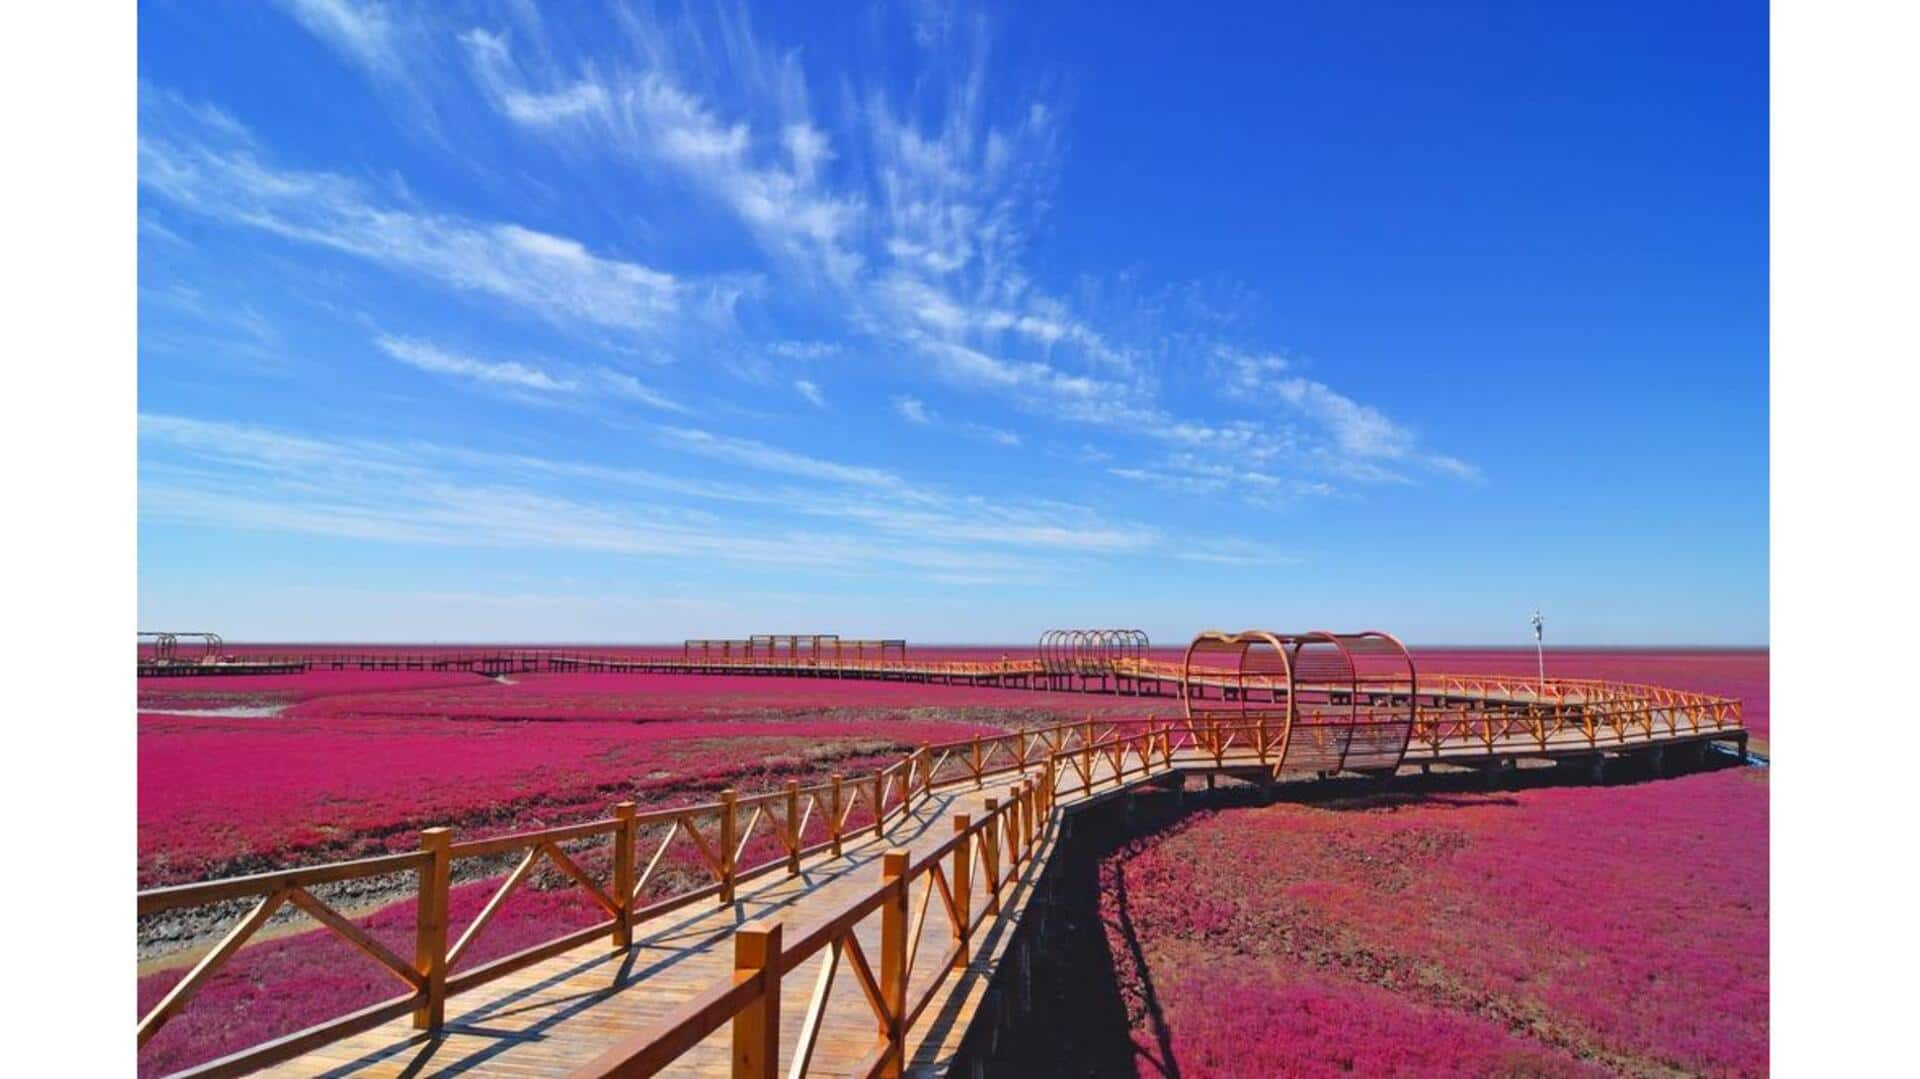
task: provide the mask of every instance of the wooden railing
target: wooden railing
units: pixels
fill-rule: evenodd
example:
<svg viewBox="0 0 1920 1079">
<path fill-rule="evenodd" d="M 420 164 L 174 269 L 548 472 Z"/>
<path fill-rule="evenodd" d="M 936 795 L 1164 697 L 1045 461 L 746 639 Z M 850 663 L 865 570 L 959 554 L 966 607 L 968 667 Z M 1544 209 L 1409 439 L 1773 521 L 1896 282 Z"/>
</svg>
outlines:
<svg viewBox="0 0 1920 1079">
<path fill-rule="evenodd" d="M 643 811 L 628 801 L 615 805 L 611 817 L 572 825 L 458 842 L 448 827 L 424 830 L 416 851 L 144 891 L 138 896 L 139 915 L 254 900 L 243 917 L 137 1024 L 143 1047 L 246 942 L 287 907 L 302 911 L 396 977 L 403 995 L 215 1061 L 204 1071 L 231 1074 L 272 1063 L 408 1013 L 421 1029 L 438 1030 L 449 998 L 605 935 L 612 948 L 629 948 L 639 923 L 705 899 L 731 904 L 740 884 L 777 871 L 796 876 L 804 858 L 824 851 L 838 857 L 851 839 L 881 837 L 939 790 L 1011 778 L 1028 791 L 961 829 L 942 851 L 968 846 L 982 862 L 981 835 L 1004 834 L 1007 820 L 1030 832 L 1062 795 L 1088 797 L 1104 784 L 1122 784 L 1179 766 L 1281 768 L 1288 734 L 1285 709 L 1188 719 L 1105 717 L 921 747 L 871 774 L 741 796 L 729 788 L 716 802 Z M 1519 680 L 1461 679 L 1421 685 L 1411 737 L 1425 750 L 1515 753 L 1529 744 L 1538 749 L 1599 748 L 1740 731 L 1739 702 L 1653 687 L 1551 681 L 1535 699 L 1519 700 Z M 517 952 L 460 970 L 507 899 L 543 867 L 565 878 L 607 917 Z M 320 886 L 404 873 L 416 875 L 416 933 L 412 960 L 397 954 L 312 892 Z M 514 865 L 471 923 L 449 943 L 449 894 L 460 863 L 481 863 L 466 876 L 489 878 L 487 868 L 506 859 Z M 762 960 L 752 984 L 766 985 L 768 963 L 785 973 L 804 956 L 830 946 L 857 968 L 865 960 L 838 940 L 845 926 L 778 948 L 778 934 L 738 946 L 785 958 Z M 954 904 L 954 875 L 935 876 L 927 857 L 902 869 L 901 880 L 943 890 L 943 904 Z M 894 901 L 908 885 L 883 882 L 858 904 L 856 920 Z M 740 1004 L 760 991 L 733 987 L 723 996 Z M 1000 869 L 989 863 L 979 880 L 1001 881 Z M 1471 708 L 1471 696 L 1490 690 L 1486 704 Z M 672 864 L 675 885 L 661 884 Z"/>
<path fill-rule="evenodd" d="M 444 969 L 436 942 L 444 939 L 444 903 L 436 910 L 427 900 L 445 893 L 446 829 L 432 829 L 423 834 L 422 850 L 317 866 L 145 891 L 138 896 L 137 913 L 141 916 L 254 898 L 250 911 L 139 1021 L 136 1044 L 143 1046 L 188 1003 L 221 967 L 288 902 L 392 973 L 407 989 L 407 994 L 256 1048 L 238 1058 L 228 1058 L 233 1071 L 295 1054 L 408 1013 L 426 1017 L 443 983 Z M 395 954 L 308 890 L 318 885 L 413 872 L 419 877 L 418 949 L 412 963 Z"/>
<path fill-rule="evenodd" d="M 732 1073 L 737 1076 L 778 1076 L 783 1022 L 781 995 L 783 979 L 817 954 L 824 957 L 800 1026 L 787 1074 L 803 1077 L 809 1071 L 841 967 L 850 971 L 875 1019 L 875 1042 L 854 1073 L 898 1077 L 904 1068 L 909 1033 L 951 975 L 969 967 L 974 937 L 986 921 L 999 915 L 1003 894 L 1019 880 L 1036 844 L 1047 838 L 1053 819 L 1052 783 L 1045 776 L 1011 786 L 1004 803 L 989 798 L 981 819 L 955 814 L 952 837 L 916 859 L 899 848 L 882 854 L 877 884 L 789 942 L 781 920 L 749 922 L 734 933 L 734 973 L 693 997 L 654 1027 L 617 1044 L 574 1074 L 585 1076 L 646 1076 L 658 1073 L 722 1027 L 731 1024 Z M 922 985 L 911 983 L 928 924 L 930 907 L 940 912 L 948 927 L 947 947 Z M 859 926 L 877 914 L 880 920 L 878 955 L 870 957 L 858 937 Z M 972 909 L 975 880 L 981 883 L 985 899 L 977 911 Z"/>
<path fill-rule="evenodd" d="M 618 803 L 609 819 L 455 843 L 451 828 L 428 828 L 413 852 L 145 891 L 137 899 L 140 916 L 255 898 L 251 909 L 138 1023 L 138 1044 L 143 1046 L 273 917 L 290 903 L 390 971 L 408 990 L 405 995 L 217 1060 L 195 1072 L 234 1074 L 272 1063 L 409 1013 L 421 1029 L 437 1030 L 444 1021 L 446 999 L 606 935 L 616 949 L 630 947 L 637 924 L 707 898 L 730 905 L 740 884 L 777 871 L 798 875 L 802 858 L 825 851 L 839 857 L 846 842 L 869 834 L 878 837 L 926 801 L 937 785 L 973 781 L 1039 766 L 1027 731 L 919 749 L 873 773 L 805 787 L 791 781 L 782 789 L 743 797 L 728 788 L 717 802 L 639 812 L 633 802 Z M 507 899 L 544 865 L 565 876 L 608 916 L 605 920 L 455 973 Z M 418 941 L 409 963 L 306 889 L 313 886 L 415 871 Z M 518 861 L 460 936 L 449 944 L 448 906 L 456 866 L 463 860 L 487 862 L 515 855 Z M 662 896 L 650 890 L 677 844 L 708 883 Z M 957 749 L 979 768 L 935 780 L 935 749 L 946 762 Z M 597 876 L 581 866 L 580 846 L 607 847 L 609 868 Z M 755 841 L 764 834 L 767 857 L 754 859 Z M 1069 724 L 1055 730 L 1081 731 L 1084 725 Z"/>
<path fill-rule="evenodd" d="M 1086 796 L 1168 770 L 1192 738 L 1248 733 L 1257 722 L 1191 724 L 1146 720 L 1038 757 L 1038 774 L 1009 788 L 1005 802 L 988 799 L 981 820 L 956 813 L 951 838 L 915 859 L 904 849 L 884 854 L 877 883 L 790 942 L 781 919 L 761 920 L 744 926 L 734 934 L 734 970 L 651 1027 L 633 1034 L 572 1074 L 578 1079 L 657 1075 L 716 1032 L 730 1025 L 731 1074 L 739 1079 L 769 1079 L 781 1075 L 782 980 L 814 957 L 825 953 L 783 1074 L 798 1079 L 809 1073 L 828 1004 L 843 963 L 851 971 L 875 1020 L 875 1042 L 851 1074 L 870 1076 L 902 1075 L 914 1027 L 953 972 L 968 968 L 973 937 L 986 920 L 999 914 L 1004 892 L 1019 881 L 1035 847 L 1055 833 L 1060 799 Z M 947 949 L 920 987 L 910 986 L 930 907 L 943 913 L 950 934 Z M 876 914 L 880 917 L 878 970 L 859 941 L 857 929 Z M 1064 728 L 1080 738 L 1100 733 L 1103 727 L 1090 721 Z M 985 899 L 978 911 L 971 910 L 972 883 L 981 881 Z M 921 880 L 917 912 L 908 916 L 917 882 Z M 987 768 L 973 764 L 968 775 L 989 775 Z"/>
</svg>

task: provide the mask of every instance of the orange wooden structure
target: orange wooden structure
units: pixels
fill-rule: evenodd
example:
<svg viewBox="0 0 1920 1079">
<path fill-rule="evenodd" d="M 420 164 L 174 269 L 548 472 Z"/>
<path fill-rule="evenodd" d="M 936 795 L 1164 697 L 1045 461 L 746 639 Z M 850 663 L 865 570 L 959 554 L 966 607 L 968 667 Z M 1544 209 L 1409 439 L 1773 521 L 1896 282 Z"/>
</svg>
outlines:
<svg viewBox="0 0 1920 1079">
<path fill-rule="evenodd" d="M 835 634 L 761 634 L 742 639 L 689 639 L 683 642 L 682 659 L 688 662 L 711 663 L 736 663 L 746 665 L 793 665 L 828 666 L 846 663 L 905 663 L 907 642 L 903 639 L 844 639 Z M 563 663 L 572 658 L 570 654 L 557 657 Z M 625 662 L 632 664 L 636 661 L 629 656 Z"/>
</svg>

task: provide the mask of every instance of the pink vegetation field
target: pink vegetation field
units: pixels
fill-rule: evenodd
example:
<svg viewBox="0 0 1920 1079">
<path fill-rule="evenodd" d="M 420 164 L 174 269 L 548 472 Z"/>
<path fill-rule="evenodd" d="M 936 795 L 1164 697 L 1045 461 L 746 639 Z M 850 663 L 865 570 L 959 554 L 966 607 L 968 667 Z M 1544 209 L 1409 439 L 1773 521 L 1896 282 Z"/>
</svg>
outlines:
<svg viewBox="0 0 1920 1079">
<path fill-rule="evenodd" d="M 1768 1019 L 1767 783 L 1763 770 L 1733 770 L 1610 788 L 1557 788 L 1310 806 L 1285 804 L 1205 814 L 1107 860 L 1102 867 L 1101 917 L 1130 1012 L 1141 1074 L 1171 1074 L 1164 1051 L 1184 1074 L 1304 1075 L 1442 1070 L 1468 1074 L 1695 1073 L 1742 1076 L 1766 1071 Z"/>
<path fill-rule="evenodd" d="M 419 828 L 451 824 L 465 836 L 593 819 L 615 801 L 710 798 L 724 785 L 754 791 L 794 778 L 867 770 L 921 744 L 956 740 L 978 733 L 1108 711 L 1151 712 L 1153 704 L 1125 698 L 856 681 L 607 674 L 521 674 L 504 683 L 465 673 L 318 671 L 300 675 L 156 680 L 143 687 L 138 737 L 140 876 L 146 886 L 414 845 Z"/>
<path fill-rule="evenodd" d="M 1102 861 L 1099 912 L 1142 1074 L 1327 1075 L 1358 1073 L 1756 1075 L 1768 1070 L 1768 783 L 1765 769 L 1735 768 L 1631 784 L 1529 788 L 1516 791 L 1373 796 L 1344 802 L 1241 808 L 1195 815 Z M 1766 730 L 1766 653 L 1583 657 L 1558 664 L 1566 676 L 1628 678 L 1738 696 Z M 1472 656 L 1453 655 L 1443 669 L 1471 671 Z"/>
<path fill-rule="evenodd" d="M 1180 1072 L 1262 1074 L 1404 1071 L 1565 1073 L 1680 1070 L 1732 1075 L 1766 1070 L 1767 789 L 1763 772 L 1725 771 L 1628 786 L 1542 789 L 1331 806 L 1281 805 L 1198 816 L 1103 863 L 1101 910 L 1145 1074 L 1161 1072 L 1168 1045 Z M 909 748 L 999 729 L 1097 714 L 1176 714 L 1176 700 L 857 681 L 613 674 L 515 675 L 502 682 L 467 673 L 319 671 L 287 676 L 142 680 L 139 723 L 139 882 L 145 887 L 415 847 L 420 828 L 449 824 L 462 839 L 594 819 L 625 798 L 650 806 L 709 800 L 724 785 L 750 791 L 888 764 Z M 143 1075 L 185 1067 L 396 995 L 396 983 L 324 931 L 281 931 L 250 944 L 139 1056 Z M 1552 653 L 1550 674 L 1656 683 L 1744 698 L 1750 728 L 1767 731 L 1767 653 Z M 574 891 L 533 889 L 515 895 L 463 965 L 505 954 L 599 918 Z M 206 925 L 142 926 L 141 1008 L 157 1001 L 209 939 Z M 354 908 L 356 922 L 408 955 L 413 903 L 402 887 Z M 1532 653 L 1423 649 L 1423 671 L 1527 673 Z M 456 884 L 452 912 L 456 931 L 485 903 L 498 878 Z M 950 658 L 994 658 L 1026 649 L 951 650 Z"/>
</svg>

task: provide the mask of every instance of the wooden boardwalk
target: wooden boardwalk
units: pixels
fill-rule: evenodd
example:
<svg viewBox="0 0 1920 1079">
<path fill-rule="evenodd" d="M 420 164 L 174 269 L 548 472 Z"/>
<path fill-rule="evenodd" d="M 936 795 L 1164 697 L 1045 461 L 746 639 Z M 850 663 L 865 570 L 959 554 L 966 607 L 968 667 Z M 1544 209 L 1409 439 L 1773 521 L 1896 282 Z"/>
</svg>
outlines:
<svg viewBox="0 0 1920 1079">
<path fill-rule="evenodd" d="M 1216 773 L 1266 783 L 1345 771 L 1388 776 L 1406 767 L 1508 768 L 1523 758 L 1591 761 L 1597 771 L 1610 756 L 1642 756 L 1658 771 L 1664 758 L 1747 741 L 1737 702 L 1665 689 L 1589 682 L 1442 676 L 1308 684 L 1245 669 L 1183 678 L 1184 719 L 1106 717 L 921 748 L 877 773 L 689 806 L 640 812 L 623 802 L 608 819 L 457 843 L 446 829 L 428 829 L 418 851 L 141 892 L 142 917 L 205 905 L 254 903 L 249 914 L 139 1022 L 143 1046 L 282 907 L 296 906 L 402 981 L 406 995 L 193 1070 L 232 1075 L 268 1066 L 285 1075 L 856 1075 L 946 1072 L 993 995 L 995 978 L 1069 814 L 1142 785 Z M 608 913 L 609 921 L 473 967 L 458 962 L 500 903 L 542 866 L 564 873 Z M 394 873 L 418 874 L 418 944 L 412 960 L 395 954 L 326 902 L 327 888 Z M 446 912 L 453 866 L 512 857 L 521 861 L 456 942 Z M 973 664 L 970 672 L 929 667 L 872 671 L 919 678 L 1013 676 Z M 1167 676 L 1166 666 L 1133 660 L 1111 671 L 1142 681 Z M 656 867 L 692 868 L 665 894 Z"/>
<path fill-rule="evenodd" d="M 290 1076 L 551 1075 L 598 1072 L 594 1062 L 669 1026 L 702 992 L 727 981 L 735 966 L 735 934 L 745 925 L 777 919 L 797 935 L 852 904 L 879 883 L 882 852 L 899 849 L 917 861 L 952 838 L 955 813 L 980 820 L 997 788 L 962 785 L 938 791 L 906 813 L 886 834 L 849 845 L 840 857 L 821 854 L 805 860 L 801 873 L 743 888 L 733 904 L 674 913 L 645 928 L 629 951 L 591 942 L 454 998 L 441 1035 L 427 1035 L 402 1018 L 276 1066 L 270 1073 Z M 1124 757 L 1119 780 L 1111 756 L 1092 761 L 1088 778 L 1070 770 L 1061 776 L 1053 808 L 1001 895 L 1001 913 L 984 925 L 969 963 L 932 990 L 923 1018 L 905 1031 L 907 1074 L 946 1074 L 985 997 L 988 984 L 1049 860 L 1064 815 L 1175 773 L 1258 773 L 1260 764 L 1254 752 L 1228 753 L 1223 760 L 1191 749 L 1154 764 Z M 877 1039 L 876 1016 L 844 967 L 821 1013 L 820 1034 L 805 1074 L 836 1076 L 872 1074 Z M 954 924 L 930 879 L 911 894 L 917 943 L 907 965 L 907 997 L 942 974 Z M 780 984 L 780 1011 L 791 1019 L 778 1027 L 780 1074 L 787 1074 L 829 954 L 823 952 L 800 963 Z M 731 1029 L 723 1023 L 670 1063 L 666 1074 L 734 1075 Z M 881 918 L 866 917 L 854 929 L 866 956 L 882 955 Z M 976 857 L 967 907 L 984 910 L 989 889 Z"/>
<path fill-rule="evenodd" d="M 887 832 L 846 847 L 842 857 L 820 855 L 807 859 L 801 874 L 744 887 L 734 904 L 676 912 L 643 929 L 630 952 L 592 942 L 451 1000 L 443 1035 L 431 1037 L 401 1019 L 279 1065 L 272 1074 L 308 1076 L 386 1076 L 443 1074 L 550 1075 L 570 1073 L 636 1033 L 661 1025 L 703 990 L 726 979 L 733 969 L 733 934 L 743 923 L 778 918 L 797 931 L 848 905 L 879 882 L 881 853 L 901 849 L 916 857 L 951 839 L 954 813 L 982 817 L 993 788 L 967 788 L 935 792 Z M 994 966 L 1052 849 L 1050 829 L 1001 895 L 1002 915 L 979 937 L 973 962 L 937 989 L 924 1018 L 909 1034 L 908 1055 L 915 1071 L 938 1071 L 951 1059 L 979 1004 Z M 850 973 L 843 968 L 828 1002 L 809 1074 L 852 1075 L 876 1042 L 876 1019 Z M 907 978 L 910 991 L 936 978 L 953 929 L 939 898 L 920 906 L 924 888 L 915 890 L 916 913 L 924 909 L 927 920 Z M 730 1074 L 732 1049 L 724 1027 L 676 1061 L 673 1073 Z M 809 959 L 782 983 L 782 1010 L 796 1019 L 806 1013 L 826 954 Z M 873 916 L 856 927 L 865 955 L 881 955 L 880 919 Z M 796 1020 L 781 1026 L 781 1059 L 790 1061 L 802 1027 Z M 985 909 L 987 888 L 984 875 L 975 873 L 969 890 L 970 910 Z"/>
</svg>

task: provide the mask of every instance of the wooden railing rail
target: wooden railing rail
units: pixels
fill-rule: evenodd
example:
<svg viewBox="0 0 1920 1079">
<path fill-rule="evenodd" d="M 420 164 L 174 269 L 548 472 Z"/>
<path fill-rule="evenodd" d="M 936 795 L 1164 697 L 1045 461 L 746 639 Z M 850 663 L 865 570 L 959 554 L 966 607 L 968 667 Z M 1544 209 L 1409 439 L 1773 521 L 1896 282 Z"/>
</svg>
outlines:
<svg viewBox="0 0 1920 1079">
<path fill-rule="evenodd" d="M 727 789 L 718 802 L 638 812 L 631 802 L 618 804 L 609 819 L 454 843 L 450 829 L 430 829 L 422 834 L 422 850 L 142 891 L 135 905 L 140 916 L 254 897 L 256 904 L 138 1024 L 138 1044 L 145 1045 L 254 934 L 289 903 L 390 970 L 409 987 L 409 994 L 204 1065 L 208 1072 L 228 1074 L 263 1066 L 411 1012 L 422 1029 L 439 1029 L 447 998 L 606 935 L 615 947 L 629 947 L 636 924 L 708 897 L 732 903 L 737 885 L 782 868 L 796 875 L 805 856 L 829 850 L 837 857 L 853 833 L 847 824 L 864 801 L 878 837 L 949 782 L 934 776 L 931 747 L 922 747 L 865 778 L 834 776 L 826 783 L 803 787 L 792 781 L 783 789 L 742 798 Z M 608 914 L 608 919 L 455 973 L 507 899 L 541 866 L 553 866 Z M 418 874 L 416 903 L 418 926 L 415 960 L 408 964 L 307 890 L 313 886 L 407 871 Z M 450 944 L 447 911 L 455 861 L 517 854 L 521 857 L 474 919 Z M 713 879 L 710 884 L 642 904 L 671 846 L 682 836 Z M 597 839 L 611 841 L 611 877 L 603 880 L 588 873 L 561 845 Z M 779 849 L 773 857 L 745 866 L 741 861 L 764 819 Z M 644 864 L 635 855 L 647 828 L 666 826 Z M 818 819 L 825 837 L 806 841 L 808 824 Z M 991 775 L 1024 767 L 1012 764 L 985 772 Z M 972 742 L 958 742 L 938 747 L 945 753 Z"/>
<path fill-rule="evenodd" d="M 850 971 L 876 1021 L 876 1042 L 855 1073 L 898 1077 L 905 1067 L 908 1034 L 950 976 L 968 967 L 973 937 L 985 921 L 1000 912 L 1002 895 L 1023 876 L 1021 866 L 1052 828 L 1052 803 L 1046 783 L 1030 781 L 1010 787 L 1005 804 L 991 798 L 981 819 L 955 814 L 952 837 L 914 860 L 906 850 L 888 850 L 881 859 L 879 883 L 789 942 L 780 920 L 752 922 L 734 933 L 734 973 L 692 998 L 652 1028 L 620 1042 L 574 1073 L 578 1076 L 648 1076 L 657 1074 L 724 1026 L 731 1025 L 731 1071 L 734 1076 L 779 1076 L 782 1017 L 780 1002 L 782 980 L 818 954 L 823 956 L 786 1075 L 796 1078 L 808 1074 L 827 1007 L 843 966 Z M 931 909 L 939 911 L 948 925 L 948 943 L 931 977 L 916 990 L 910 985 Z M 879 956 L 871 958 L 859 940 L 858 928 L 876 913 L 881 917 Z M 977 912 L 972 908 L 976 880 L 986 899 Z"/>
<path fill-rule="evenodd" d="M 441 861 L 437 837 L 424 844 L 420 851 L 151 890 L 138 896 L 137 911 L 140 916 L 252 897 L 258 901 L 137 1023 L 137 1045 L 143 1046 L 179 1013 L 212 976 L 285 906 L 292 905 L 393 975 L 406 989 L 406 994 L 206 1066 L 211 1073 L 236 1073 L 363 1030 L 429 1005 L 436 987 L 433 964 L 419 956 L 412 963 L 402 958 L 309 890 L 319 885 L 410 872 L 417 874 L 423 896 L 435 886 L 436 865 Z M 423 905 L 417 918 L 423 940 L 432 933 L 434 912 Z"/>
</svg>

